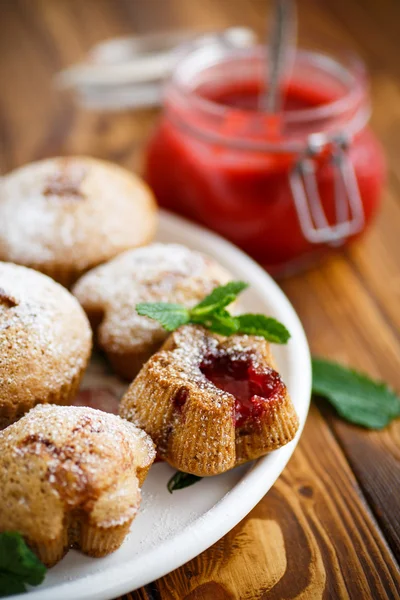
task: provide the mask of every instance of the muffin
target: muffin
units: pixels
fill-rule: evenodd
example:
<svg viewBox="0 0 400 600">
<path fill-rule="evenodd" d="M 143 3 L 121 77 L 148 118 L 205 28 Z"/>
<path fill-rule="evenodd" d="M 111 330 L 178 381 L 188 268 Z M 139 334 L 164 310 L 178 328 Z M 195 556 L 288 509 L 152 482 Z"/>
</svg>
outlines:
<svg viewBox="0 0 400 600">
<path fill-rule="evenodd" d="M 0 428 L 7 426 L 38 403 L 66 404 L 74 397 L 90 357 L 92 334 L 86 315 L 77 301 L 67 290 L 48 277 L 31 269 L 7 263 L 0 263 Z"/>
<path fill-rule="evenodd" d="M 285 385 L 276 370 L 268 342 L 259 337 L 240 335 L 225 337 L 214 334 L 198 326 L 188 325 L 181 327 L 168 338 L 162 349 L 147 362 L 122 399 L 120 406 L 120 415 L 142 428 L 151 436 L 161 457 L 174 467 L 182 471 L 199 476 L 217 475 L 242 463 L 259 457 L 279 448 L 292 440 L 298 428 L 298 419 Z"/>
<path fill-rule="evenodd" d="M 131 381 L 151 355 L 157 351 L 168 335 L 159 323 L 146 317 L 138 315 L 135 308 L 136 304 L 142 302 L 166 302 L 177 303 L 190 307 L 194 306 L 218 285 L 224 284 L 232 279 L 229 273 L 210 257 L 177 244 L 154 244 L 147 247 L 125 252 L 105 265 L 100 266 L 83 276 L 73 288 L 73 292 L 84 308 L 95 331 L 98 344 L 106 353 L 115 371 L 121 376 Z"/>
<path fill-rule="evenodd" d="M 34 268 L 48 275 L 68 288 L 85 271 L 112 258 L 124 250 L 147 244 L 152 240 L 156 226 L 156 206 L 149 188 L 135 175 L 114 164 L 87 157 L 50 158 L 29 164 L 3 177 L 0 187 L 0 259 Z"/>
<path fill-rule="evenodd" d="M 91 556 L 100 557 L 114 551 L 121 545 L 138 510 L 141 497 L 140 488 L 155 457 L 154 445 L 148 435 L 123 419 L 91 408 L 42 405 L 33 409 L 21 419 L 0 433 L 0 532 L 11 530 L 20 532 L 43 563 L 50 567 L 61 559 L 70 547 L 74 547 Z"/>
</svg>

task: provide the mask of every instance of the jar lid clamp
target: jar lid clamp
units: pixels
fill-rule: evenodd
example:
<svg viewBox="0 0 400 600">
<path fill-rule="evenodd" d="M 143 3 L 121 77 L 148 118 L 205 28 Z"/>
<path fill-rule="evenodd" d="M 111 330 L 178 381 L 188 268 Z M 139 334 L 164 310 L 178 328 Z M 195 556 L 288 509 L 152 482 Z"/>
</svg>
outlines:
<svg viewBox="0 0 400 600">
<path fill-rule="evenodd" d="M 363 206 L 354 169 L 348 155 L 348 150 L 351 143 L 350 136 L 343 133 L 324 140 L 310 136 L 305 151 L 296 162 L 289 175 L 290 186 L 303 235 L 310 242 L 315 244 L 328 243 L 335 246 L 340 245 L 350 236 L 362 231 L 365 219 Z M 317 167 L 315 158 L 328 146 L 330 147 L 330 160 L 334 174 L 335 224 L 329 224 L 318 189 L 316 174 Z"/>
</svg>

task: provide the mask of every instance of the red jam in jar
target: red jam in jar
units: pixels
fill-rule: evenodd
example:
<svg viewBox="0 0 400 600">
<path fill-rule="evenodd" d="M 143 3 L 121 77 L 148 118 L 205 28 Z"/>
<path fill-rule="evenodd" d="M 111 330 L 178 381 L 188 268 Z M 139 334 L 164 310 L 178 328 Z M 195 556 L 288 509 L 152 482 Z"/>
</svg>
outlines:
<svg viewBox="0 0 400 600">
<path fill-rule="evenodd" d="M 343 245 L 363 231 L 377 210 L 385 171 L 384 159 L 380 145 L 367 125 L 370 113 L 368 87 L 363 68 L 359 61 L 340 62 L 326 55 L 307 51 L 297 51 L 290 80 L 284 84 L 282 109 L 276 116 L 268 115 L 259 108 L 264 88 L 264 49 L 256 47 L 239 50 L 228 48 L 216 40 L 214 46 L 208 39 L 208 44 L 196 43 L 182 55 L 165 89 L 163 115 L 149 146 L 146 166 L 147 178 L 161 206 L 183 215 L 212 229 L 239 246 L 275 275 L 292 271 L 314 261 L 334 247 Z"/>
</svg>

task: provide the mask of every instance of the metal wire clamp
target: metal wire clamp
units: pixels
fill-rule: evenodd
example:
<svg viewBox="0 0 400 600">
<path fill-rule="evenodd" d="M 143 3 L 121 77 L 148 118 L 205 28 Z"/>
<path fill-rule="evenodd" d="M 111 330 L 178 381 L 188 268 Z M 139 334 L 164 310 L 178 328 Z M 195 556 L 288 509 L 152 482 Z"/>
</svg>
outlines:
<svg viewBox="0 0 400 600">
<path fill-rule="evenodd" d="M 343 244 L 348 237 L 357 233 L 362 229 L 365 221 L 363 206 L 354 169 L 348 155 L 351 140 L 348 136 L 341 134 L 329 139 L 311 136 L 304 153 L 295 164 L 289 176 L 290 185 L 302 232 L 305 238 L 310 242 L 315 244 L 326 243 L 336 246 Z M 334 177 L 335 222 L 331 225 L 327 218 L 320 195 L 316 176 L 317 168 L 316 157 L 326 148 L 330 149 L 329 159 L 332 165 Z"/>
</svg>

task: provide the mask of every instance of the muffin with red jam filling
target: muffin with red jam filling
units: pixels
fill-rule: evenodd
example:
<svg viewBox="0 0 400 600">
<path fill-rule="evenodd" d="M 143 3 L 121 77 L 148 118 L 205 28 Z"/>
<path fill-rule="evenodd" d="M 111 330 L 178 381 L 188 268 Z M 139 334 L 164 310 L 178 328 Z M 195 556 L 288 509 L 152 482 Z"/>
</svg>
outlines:
<svg viewBox="0 0 400 600">
<path fill-rule="evenodd" d="M 236 335 L 225 337 L 211 333 L 199 326 L 188 325 L 180 328 L 169 337 L 161 349 L 144 366 L 121 401 L 120 415 L 144 429 L 156 444 L 161 457 L 179 470 L 201 476 L 216 475 L 244 462 L 255 459 L 281 447 L 293 439 L 298 428 L 298 418 L 286 387 L 275 367 L 269 344 L 264 338 L 245 335 Z"/>
</svg>

